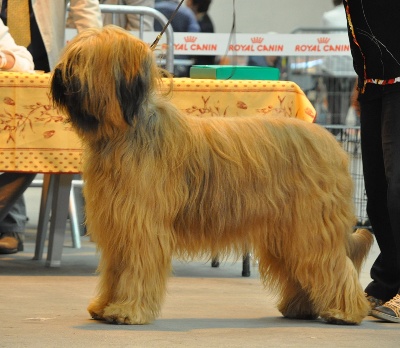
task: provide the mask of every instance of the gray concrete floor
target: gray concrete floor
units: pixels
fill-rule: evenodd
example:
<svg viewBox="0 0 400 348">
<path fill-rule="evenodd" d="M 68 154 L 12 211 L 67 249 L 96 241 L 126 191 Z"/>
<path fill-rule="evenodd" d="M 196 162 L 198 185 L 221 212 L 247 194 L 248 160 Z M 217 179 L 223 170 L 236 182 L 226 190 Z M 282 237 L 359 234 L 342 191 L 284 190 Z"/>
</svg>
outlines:
<svg viewBox="0 0 400 348">
<path fill-rule="evenodd" d="M 218 268 L 212 268 L 209 262 L 198 260 L 188 263 L 174 261 L 174 274 L 169 281 L 167 298 L 160 316 L 153 324 L 142 326 L 117 326 L 91 320 L 85 308 L 94 292 L 97 278 L 95 274 L 98 258 L 93 244 L 86 237 L 82 237 L 82 249 L 73 249 L 68 230 L 64 248 L 61 268 L 45 268 L 45 261 L 32 261 L 40 193 L 40 188 L 29 188 L 25 196 L 30 219 L 26 236 L 25 251 L 14 255 L 0 255 L 0 311 L 2 323 L 0 327 L 0 347 L 194 347 L 370 347 L 379 348 L 399 347 L 400 337 L 400 328 L 399 324 L 385 323 L 368 316 L 360 326 L 341 326 L 329 325 L 320 320 L 308 321 L 284 319 L 275 307 L 274 299 L 265 291 L 260 283 L 256 264 L 252 263 L 251 276 L 247 278 L 241 277 L 241 263 L 225 262 Z M 375 244 L 360 277 L 364 287 L 369 281 L 369 269 L 379 250 Z"/>
</svg>

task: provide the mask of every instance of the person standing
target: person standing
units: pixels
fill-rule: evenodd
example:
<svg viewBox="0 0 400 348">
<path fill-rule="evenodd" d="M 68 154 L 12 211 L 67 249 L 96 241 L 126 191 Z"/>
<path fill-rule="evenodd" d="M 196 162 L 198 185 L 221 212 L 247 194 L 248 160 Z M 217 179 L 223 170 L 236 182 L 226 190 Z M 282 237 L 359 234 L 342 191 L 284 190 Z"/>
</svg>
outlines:
<svg viewBox="0 0 400 348">
<path fill-rule="evenodd" d="M 186 0 L 186 4 L 194 13 L 200 27 L 200 32 L 205 33 L 214 33 L 214 26 L 212 21 L 208 13 L 209 8 L 212 0 Z M 194 64 L 199 65 L 211 65 L 215 64 L 216 59 L 215 55 L 203 55 L 199 56 L 193 56 Z"/>
<path fill-rule="evenodd" d="M 179 9 L 171 23 L 172 27 L 175 32 L 200 32 L 200 27 L 195 16 L 195 15 L 191 9 L 184 5 L 179 8 Z M 179 4 L 181 0 L 163 0 L 155 3 L 155 9 L 159 11 L 166 16 L 167 19 L 169 19 Z M 156 22 L 154 24 L 154 31 L 161 31 L 162 27 L 160 23 Z"/>
<path fill-rule="evenodd" d="M 104 14 L 103 25 L 114 24 L 119 26 L 127 30 L 132 31 L 140 29 L 140 19 L 138 15 L 132 14 L 123 14 L 118 17 L 115 23 L 113 23 L 113 14 Z M 154 0 L 100 0 L 100 4 L 118 5 L 141 6 L 147 7 L 154 8 L 155 2 Z M 152 31 L 154 24 L 154 18 L 150 16 L 143 16 L 144 31 Z"/>
<path fill-rule="evenodd" d="M 65 44 L 65 36 L 67 1 L 61 0 L 0 0 L 0 18 L 9 29 L 17 44 L 25 47 L 32 55 L 36 70 L 48 72 L 54 67 Z M 0 254 L 10 254 L 23 250 L 23 235 L 27 219 L 25 203 L 23 197 L 23 193 L 33 180 L 36 174 L 31 173 L 23 173 L 9 172 L 0 175 Z M 102 20 L 98 0 L 70 0 L 70 11 L 71 17 L 78 31 L 91 27 L 102 27 Z M 21 31 L 17 27 L 25 24 L 25 30 Z M 18 5 L 23 7 L 14 7 Z"/>
<path fill-rule="evenodd" d="M 342 1 L 344 0 L 332 0 L 332 1 L 334 8 L 330 10 L 323 13 L 321 21 L 322 23 L 322 27 L 327 28 L 338 28 L 343 29 L 347 27 L 346 15 L 343 6 Z"/>
<path fill-rule="evenodd" d="M 200 26 L 197 21 L 196 17 L 194 13 L 189 7 L 182 5 L 171 22 L 172 27 L 174 32 L 200 32 Z M 190 67 L 193 63 L 190 56 L 186 55 L 175 55 L 175 60 L 174 75 L 177 77 L 188 77 L 189 75 Z M 156 1 L 155 5 L 155 9 L 162 13 L 168 20 L 172 15 L 179 4 L 181 0 L 165 0 L 163 1 Z M 155 21 L 154 26 L 154 31 L 160 32 L 162 28 L 161 24 L 157 21 Z"/>
<path fill-rule="evenodd" d="M 365 289 L 366 295 L 371 304 L 371 314 L 375 317 L 391 322 L 400 323 L 400 34 L 398 18 L 400 17 L 400 1 L 396 0 L 379 1 L 363 0 L 342 0 L 346 12 L 347 24 L 354 69 L 358 77 L 358 98 L 360 109 L 362 159 L 367 200 L 367 212 L 381 252 L 373 264 L 370 272 L 372 280 Z"/>
<path fill-rule="evenodd" d="M 65 44 L 65 33 L 67 5 L 68 1 L 60 0 L 0 0 L 1 12 L 1 18 L 7 26 L 9 16 L 18 16 L 20 21 L 20 13 L 8 13 L 8 3 L 28 1 L 29 5 L 29 12 L 31 40 L 27 47 L 33 57 L 36 70 L 41 70 L 48 72 L 56 64 L 60 53 Z M 98 0 L 70 0 L 70 14 L 78 32 L 89 27 L 98 27 L 102 26 L 102 19 Z"/>
</svg>

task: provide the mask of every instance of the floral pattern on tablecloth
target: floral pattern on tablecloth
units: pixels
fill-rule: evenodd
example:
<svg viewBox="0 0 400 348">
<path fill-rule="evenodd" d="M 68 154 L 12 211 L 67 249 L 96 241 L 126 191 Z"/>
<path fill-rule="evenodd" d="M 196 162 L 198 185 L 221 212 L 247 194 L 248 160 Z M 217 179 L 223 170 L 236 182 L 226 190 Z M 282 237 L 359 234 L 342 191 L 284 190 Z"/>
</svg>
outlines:
<svg viewBox="0 0 400 348">
<path fill-rule="evenodd" d="M 16 104 L 13 98 L 6 96 L 0 102 L 0 133 L 7 133 L 7 138 L 6 143 L 11 142 L 15 144 L 17 135 L 24 139 L 28 135 L 25 133 L 34 132 L 41 132 L 41 134 L 44 139 L 48 139 L 55 135 L 57 131 L 57 124 L 65 124 L 66 117 L 53 108 L 50 99 L 49 93 L 46 93 L 49 103 L 44 103 L 40 101 L 35 102 L 31 101 L 31 103 L 26 105 L 22 104 L 17 111 Z M 64 126 L 62 130 L 72 130 L 70 126 Z"/>
<path fill-rule="evenodd" d="M 299 118 L 308 122 L 313 122 L 316 115 L 315 110 L 301 89 L 295 83 L 288 81 L 241 81 L 229 80 L 225 81 L 217 80 L 195 80 L 183 78 L 179 79 L 174 79 L 173 86 L 172 102 L 185 114 L 202 117 L 220 117 L 264 115 L 270 115 Z"/>
</svg>

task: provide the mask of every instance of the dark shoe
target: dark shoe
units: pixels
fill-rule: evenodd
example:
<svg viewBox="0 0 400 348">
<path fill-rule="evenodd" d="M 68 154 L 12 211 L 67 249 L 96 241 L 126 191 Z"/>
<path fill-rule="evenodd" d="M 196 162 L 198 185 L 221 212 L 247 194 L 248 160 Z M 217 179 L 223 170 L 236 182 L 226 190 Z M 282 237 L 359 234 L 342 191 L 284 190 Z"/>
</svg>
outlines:
<svg viewBox="0 0 400 348">
<path fill-rule="evenodd" d="M 381 306 L 379 306 L 372 310 L 372 316 L 390 322 L 396 323 L 400 323 L 400 294 L 397 294 L 396 296 Z"/>
<path fill-rule="evenodd" d="M 366 294 L 366 297 L 369 302 L 370 306 L 370 309 L 368 315 L 370 315 L 372 314 L 372 310 L 379 306 L 382 306 L 383 304 L 383 300 L 378 299 L 372 296 Z"/>
<path fill-rule="evenodd" d="M 0 233 L 0 254 L 11 254 L 16 253 L 19 251 L 23 251 L 23 243 L 18 233 L 14 233 L 13 232 L 9 233 Z"/>
</svg>

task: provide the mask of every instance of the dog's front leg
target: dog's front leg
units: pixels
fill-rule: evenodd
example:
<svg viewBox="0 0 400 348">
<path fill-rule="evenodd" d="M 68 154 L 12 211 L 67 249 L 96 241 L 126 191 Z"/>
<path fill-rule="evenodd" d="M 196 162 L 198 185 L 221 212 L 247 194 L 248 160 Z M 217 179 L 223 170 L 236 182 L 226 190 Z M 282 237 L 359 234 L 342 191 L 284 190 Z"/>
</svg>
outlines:
<svg viewBox="0 0 400 348">
<path fill-rule="evenodd" d="M 165 233 L 164 237 L 143 235 L 141 239 L 119 248 L 118 252 L 107 249 L 101 248 L 102 253 L 99 268 L 100 274 L 99 293 L 97 298 L 92 301 L 88 308 L 89 312 L 94 319 L 105 320 L 111 323 L 122 324 L 146 324 L 151 322 L 159 315 L 166 291 L 166 283 L 171 270 L 172 249 L 169 237 Z"/>
</svg>

